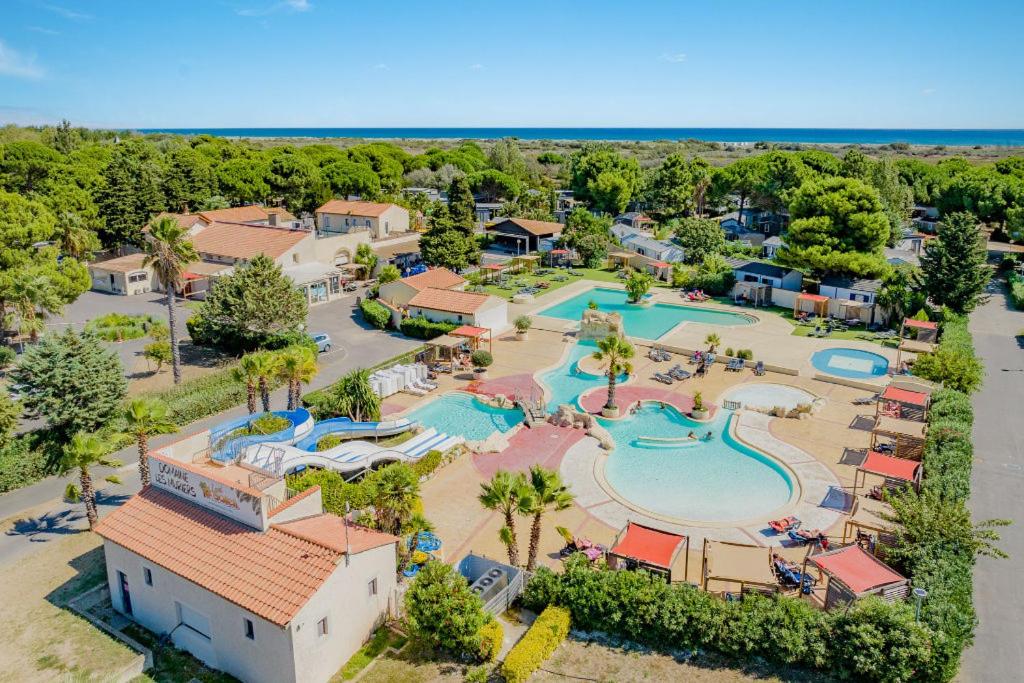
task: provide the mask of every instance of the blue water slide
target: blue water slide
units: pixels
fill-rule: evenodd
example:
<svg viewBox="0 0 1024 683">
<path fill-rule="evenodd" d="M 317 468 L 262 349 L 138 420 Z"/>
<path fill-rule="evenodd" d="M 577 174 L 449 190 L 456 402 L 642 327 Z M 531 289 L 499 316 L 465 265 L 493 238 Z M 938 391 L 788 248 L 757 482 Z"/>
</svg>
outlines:
<svg viewBox="0 0 1024 683">
<path fill-rule="evenodd" d="M 288 427 L 278 432 L 268 435 L 256 434 L 228 438 L 231 432 L 242 428 L 268 413 L 249 415 L 220 424 L 210 430 L 210 441 L 211 459 L 218 461 L 234 461 L 246 446 L 258 443 L 278 443 L 291 444 L 309 432 L 313 427 L 313 417 L 304 407 L 291 411 L 271 411 L 271 415 L 284 418 L 290 422 Z"/>
<path fill-rule="evenodd" d="M 339 417 L 318 422 L 294 445 L 299 449 L 315 453 L 319 441 L 326 436 L 335 435 L 345 439 L 351 439 L 371 437 L 375 438 L 395 435 L 406 431 L 415 426 L 415 422 L 403 418 L 391 421 L 373 422 L 357 422 L 345 417 Z"/>
</svg>

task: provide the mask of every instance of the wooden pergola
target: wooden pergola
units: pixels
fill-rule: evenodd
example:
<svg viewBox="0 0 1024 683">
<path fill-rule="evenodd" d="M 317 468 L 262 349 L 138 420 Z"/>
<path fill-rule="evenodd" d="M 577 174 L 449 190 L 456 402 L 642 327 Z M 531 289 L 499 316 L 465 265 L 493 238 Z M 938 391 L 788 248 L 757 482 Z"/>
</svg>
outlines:
<svg viewBox="0 0 1024 683">
<path fill-rule="evenodd" d="M 804 562 L 804 574 L 808 563 L 812 564 L 828 578 L 825 594 L 824 605 L 826 609 L 845 605 L 875 594 L 888 603 L 904 599 L 909 595 L 910 587 L 909 579 L 901 575 L 856 544 L 814 554 L 812 545 Z"/>
<path fill-rule="evenodd" d="M 613 569 L 643 569 L 665 578 L 667 582 L 672 583 L 672 567 L 680 552 L 687 552 L 684 561 L 684 581 L 688 573 L 689 551 L 689 537 L 638 524 L 633 522 L 628 522 L 626 527 L 620 531 L 607 554 L 608 566 Z"/>
<path fill-rule="evenodd" d="M 874 535 L 875 541 L 873 547 L 869 549 L 872 553 L 878 555 L 878 545 L 892 545 L 895 541 L 893 525 L 880 516 L 880 510 L 870 508 L 865 503 L 864 497 L 855 499 L 852 509 L 844 524 L 841 544 L 845 545 L 849 539 L 857 539 L 860 534 Z M 875 501 L 879 507 L 887 507 L 883 502 Z"/>
<path fill-rule="evenodd" d="M 526 254 L 528 255 L 516 256 L 510 262 L 510 267 L 512 271 L 518 273 L 524 271 L 532 272 L 541 256 L 533 254 Z"/>
<path fill-rule="evenodd" d="M 705 538 L 702 553 L 702 588 L 708 592 L 711 581 L 740 584 L 740 592 L 778 593 L 781 589 L 772 567 L 772 548 L 721 541 L 713 541 Z"/>
<path fill-rule="evenodd" d="M 926 393 L 902 388 L 889 384 L 879 395 L 876 404 L 876 418 L 881 415 L 902 419 L 926 422 L 930 396 Z"/>
<path fill-rule="evenodd" d="M 733 293 L 734 302 L 738 302 L 741 299 L 745 299 L 751 302 L 755 306 L 763 306 L 771 303 L 771 299 L 772 285 L 765 283 L 740 281 L 736 283 Z"/>
<path fill-rule="evenodd" d="M 917 354 L 934 352 L 938 337 L 938 324 L 930 321 L 921 321 L 911 318 L 905 318 L 901 324 L 899 334 L 900 342 L 897 352 L 896 366 L 901 367 L 902 354 L 905 352 Z M 915 335 L 911 337 L 906 336 L 911 329 Z"/>
<path fill-rule="evenodd" d="M 462 337 L 456 337 L 449 335 L 443 335 L 424 342 L 428 350 L 433 352 L 434 359 L 452 361 L 455 356 L 456 350 L 467 344 L 467 339 Z"/>
<path fill-rule="evenodd" d="M 490 328 L 484 328 L 467 325 L 463 325 L 451 331 L 448 336 L 459 338 L 463 338 L 468 340 L 472 350 L 479 349 L 481 340 L 487 339 L 489 353 L 493 351 L 492 344 L 492 334 Z"/>
<path fill-rule="evenodd" d="M 920 484 L 921 470 L 921 462 L 888 455 L 875 451 L 869 451 L 864 460 L 857 468 L 854 474 L 852 493 L 855 497 L 861 485 L 866 484 L 866 474 L 874 475 L 884 478 L 884 488 L 895 488 L 909 483 L 916 488 Z"/>
<path fill-rule="evenodd" d="M 482 274 L 486 282 L 492 282 L 497 279 L 500 279 L 501 274 L 506 270 L 507 266 L 503 264 L 483 264 L 479 269 Z"/>
<path fill-rule="evenodd" d="M 633 257 L 637 256 L 636 253 L 623 251 L 616 251 L 608 253 L 608 260 L 612 266 L 620 266 L 624 268 L 630 268 Z"/>
<path fill-rule="evenodd" d="M 896 418 L 882 415 L 877 417 L 871 433 L 871 450 L 878 450 L 880 439 L 890 439 L 893 443 L 893 455 L 897 457 L 912 460 L 922 460 L 926 431 L 926 424 L 922 422 Z"/>
<path fill-rule="evenodd" d="M 875 306 L 866 302 L 847 300 L 838 301 L 840 306 L 841 316 L 843 319 L 849 321 L 855 319 L 867 324 L 873 323 Z M 855 311 L 855 315 L 850 316 L 850 311 Z"/>
<path fill-rule="evenodd" d="M 801 293 L 797 295 L 794 305 L 794 317 L 803 311 L 816 314 L 820 317 L 827 317 L 828 313 L 829 297 L 817 294 Z M 811 310 L 805 311 L 801 306 L 803 302 L 811 303 Z"/>
</svg>

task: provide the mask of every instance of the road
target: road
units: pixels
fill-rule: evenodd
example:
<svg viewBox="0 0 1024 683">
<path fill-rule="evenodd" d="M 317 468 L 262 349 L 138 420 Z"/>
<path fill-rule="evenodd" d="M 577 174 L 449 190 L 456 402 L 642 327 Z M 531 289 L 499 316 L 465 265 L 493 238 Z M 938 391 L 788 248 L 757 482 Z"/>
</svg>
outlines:
<svg viewBox="0 0 1024 683">
<path fill-rule="evenodd" d="M 1010 518 L 1014 524 L 1001 530 L 1000 547 L 1011 556 L 1009 560 L 979 558 L 974 575 L 975 600 L 979 623 L 974 646 L 965 653 L 961 678 L 970 681 L 1019 681 L 1024 667 L 1024 650 L 1021 646 L 1021 628 L 1024 621 L 1024 594 L 1019 583 L 1024 565 L 1024 463 L 1024 337 L 1014 336 L 1024 330 L 1024 312 L 1011 310 L 1004 293 L 998 293 L 972 315 L 970 325 L 977 352 L 985 362 L 986 374 L 983 388 L 974 398 L 975 412 L 974 438 L 976 457 L 973 469 L 971 508 L 976 520 Z"/>
<path fill-rule="evenodd" d="M 335 349 L 320 356 L 320 371 L 306 391 L 330 385 L 351 369 L 372 366 L 416 347 L 419 343 L 396 334 L 390 334 L 366 327 L 359 317 L 354 305 L 354 297 L 317 306 L 310 311 L 311 331 L 330 333 Z M 31 552 L 32 546 L 84 527 L 85 523 L 80 505 L 68 505 L 61 500 L 65 487 L 74 477 L 51 477 L 27 487 L 0 496 L 0 521 L 29 513 L 0 539 L 0 565 Z M 100 491 L 101 514 L 122 503 L 139 488 L 136 465 L 137 455 L 134 448 L 126 448 L 113 455 L 125 464 L 117 473 L 123 480 L 121 485 L 109 484 Z M 245 414 L 245 405 L 240 406 L 193 423 L 175 435 L 166 435 L 152 439 L 153 448 L 181 438 L 183 434 L 196 433 L 226 420 Z M 283 409 L 286 402 L 285 389 L 280 389 L 272 394 L 272 406 Z M 113 472 L 100 468 L 93 476 L 99 481 Z"/>
</svg>

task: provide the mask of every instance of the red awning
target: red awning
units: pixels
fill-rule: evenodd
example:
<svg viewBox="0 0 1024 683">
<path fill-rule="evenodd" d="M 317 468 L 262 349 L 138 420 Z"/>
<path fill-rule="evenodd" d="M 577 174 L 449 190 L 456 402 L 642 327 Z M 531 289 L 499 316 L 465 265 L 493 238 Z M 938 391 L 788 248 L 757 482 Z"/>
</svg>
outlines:
<svg viewBox="0 0 1024 683">
<path fill-rule="evenodd" d="M 857 545 L 852 545 L 841 549 L 820 555 L 808 557 L 809 561 L 850 588 L 854 593 L 860 593 L 883 586 L 904 581 L 906 579 Z"/>
<path fill-rule="evenodd" d="M 915 480 L 917 471 L 921 463 L 916 461 L 890 456 L 874 451 L 869 451 L 865 459 L 858 469 L 862 471 L 887 477 L 911 482 Z"/>
<path fill-rule="evenodd" d="M 451 336 L 474 338 L 482 336 L 488 333 L 489 329 L 465 325 L 457 328 L 448 333 Z"/>
<path fill-rule="evenodd" d="M 549 252 L 549 253 L 553 255 L 564 255 L 569 253 L 568 250 L 564 249 L 554 249 Z"/>
<path fill-rule="evenodd" d="M 654 566 L 670 569 L 675 554 L 678 548 L 685 540 L 683 536 L 655 529 L 630 522 L 627 527 L 619 542 L 610 552 L 615 555 L 626 557 L 641 561 Z"/>
<path fill-rule="evenodd" d="M 810 294 L 804 293 L 800 293 L 797 298 L 799 300 L 805 300 L 815 302 L 821 302 L 828 301 L 829 297 L 821 295 Z"/>
<path fill-rule="evenodd" d="M 665 262 L 659 261 L 654 261 L 650 264 L 657 268 L 663 268 L 670 267 L 670 264 Z"/>
<path fill-rule="evenodd" d="M 185 271 L 182 274 L 183 279 L 188 280 L 194 280 L 203 279 L 209 276 L 194 273 Z"/>
<path fill-rule="evenodd" d="M 897 388 L 890 385 L 886 387 L 880 397 L 881 400 L 897 402 L 920 407 L 924 407 L 927 405 L 928 397 L 926 393 Z"/>
<path fill-rule="evenodd" d="M 479 268 L 487 270 L 496 271 L 504 270 L 507 266 L 503 264 L 485 264 Z"/>
<path fill-rule="evenodd" d="M 906 318 L 903 323 L 905 327 L 929 330 L 936 330 L 938 326 L 937 322 L 921 321 L 910 318 Z"/>
</svg>

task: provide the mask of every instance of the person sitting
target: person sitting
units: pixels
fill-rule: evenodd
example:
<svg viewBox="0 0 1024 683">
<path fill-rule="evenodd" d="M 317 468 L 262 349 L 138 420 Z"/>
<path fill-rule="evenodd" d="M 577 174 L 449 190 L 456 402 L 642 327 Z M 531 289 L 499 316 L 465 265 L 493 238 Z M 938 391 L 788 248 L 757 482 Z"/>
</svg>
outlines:
<svg viewBox="0 0 1024 683">
<path fill-rule="evenodd" d="M 666 406 L 664 402 L 659 402 L 660 408 L 660 409 L 664 410 Z"/>
<path fill-rule="evenodd" d="M 692 430 L 688 433 L 687 438 L 692 440 L 696 440 L 696 435 Z"/>
</svg>

